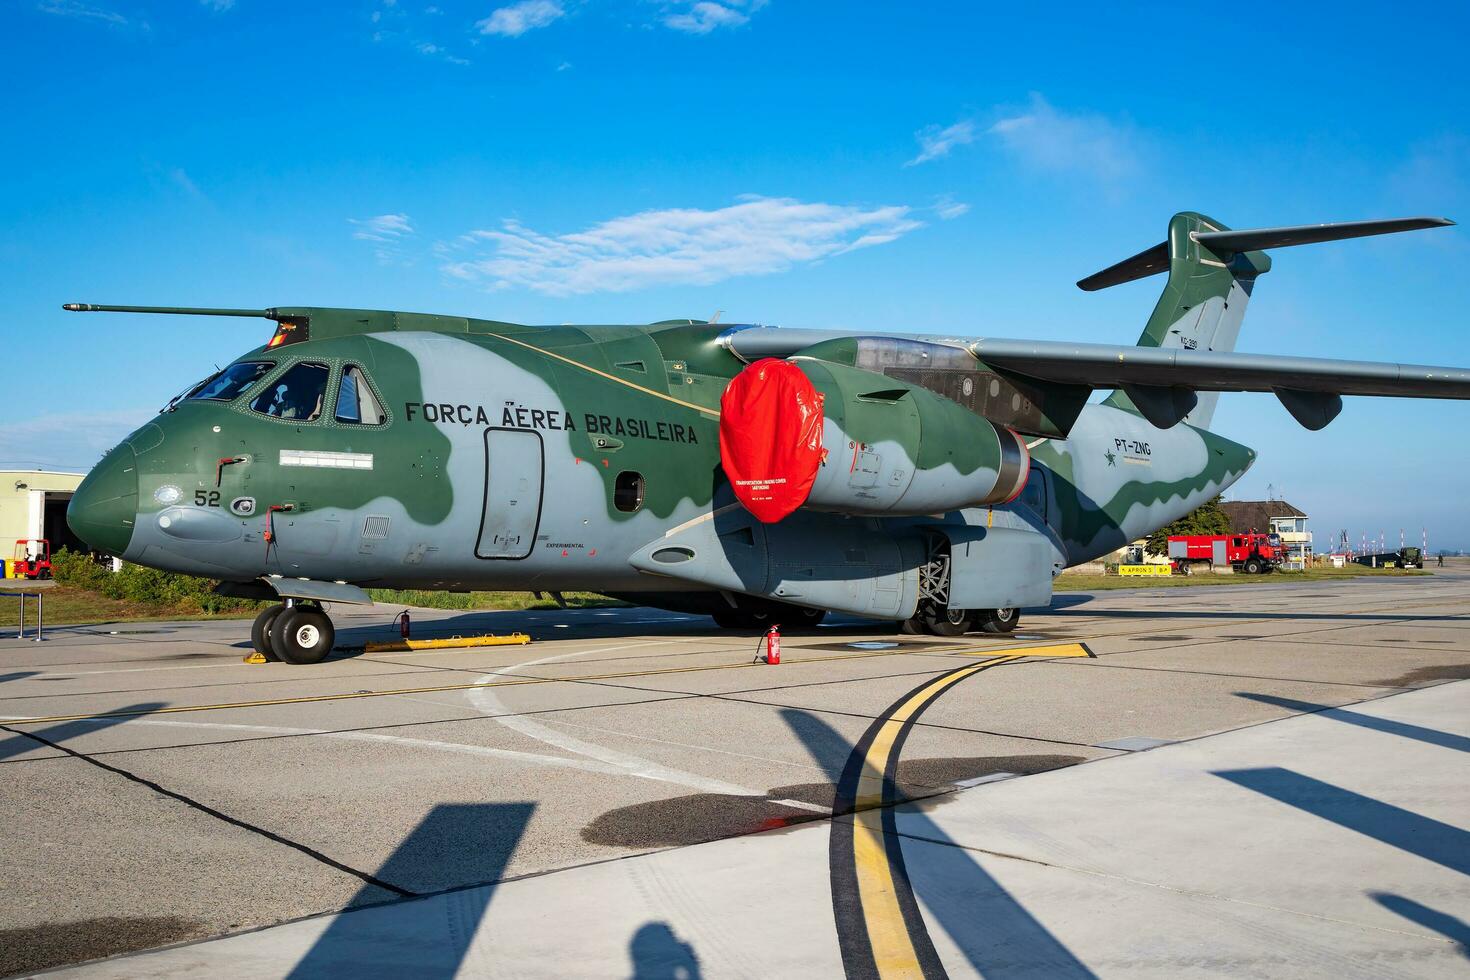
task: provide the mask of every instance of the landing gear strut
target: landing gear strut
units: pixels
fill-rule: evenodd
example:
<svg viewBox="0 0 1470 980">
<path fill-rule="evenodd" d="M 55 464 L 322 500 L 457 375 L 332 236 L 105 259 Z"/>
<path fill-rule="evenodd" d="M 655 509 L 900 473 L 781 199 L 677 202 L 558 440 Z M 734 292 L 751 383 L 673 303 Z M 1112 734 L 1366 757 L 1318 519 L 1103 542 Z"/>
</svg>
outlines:
<svg viewBox="0 0 1470 980">
<path fill-rule="evenodd" d="M 332 650 L 335 640 L 335 631 L 330 619 L 320 606 L 291 601 L 289 605 L 279 604 L 267 608 L 258 615 L 252 626 L 252 642 L 256 650 L 268 659 L 295 665 L 315 664 L 325 659 Z"/>
</svg>

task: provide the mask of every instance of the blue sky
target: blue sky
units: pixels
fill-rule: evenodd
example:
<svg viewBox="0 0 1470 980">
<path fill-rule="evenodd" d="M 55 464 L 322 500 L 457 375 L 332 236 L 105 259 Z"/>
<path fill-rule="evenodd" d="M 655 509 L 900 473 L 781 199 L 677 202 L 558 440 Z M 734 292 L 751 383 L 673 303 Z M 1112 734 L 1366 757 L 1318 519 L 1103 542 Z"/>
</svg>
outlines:
<svg viewBox="0 0 1470 980">
<path fill-rule="evenodd" d="M 177 391 L 266 337 L 268 322 L 63 314 L 62 301 L 222 306 L 329 305 L 431 311 L 527 322 L 643 322 L 679 316 L 865 331 L 958 331 L 990 336 L 1133 343 L 1163 284 L 1158 277 L 1087 295 L 1074 281 L 1160 240 L 1174 210 L 1198 209 L 1236 227 L 1423 214 L 1470 220 L 1470 97 L 1458 59 L 1470 17 L 1464 4 L 1422 5 L 1411 15 L 1351 3 L 1229 16 L 1222 9 L 1166 5 L 1052 4 L 1040 19 L 1014 5 L 620 0 L 529 0 L 519 3 L 43 0 L 0 6 L 5 153 L 0 154 L 0 339 L 20 363 L 0 411 L 0 463 L 82 468 Z M 1324 433 L 1302 431 L 1271 396 L 1224 395 L 1214 427 L 1262 454 L 1231 497 L 1263 497 L 1268 485 L 1312 514 L 1318 535 L 1429 529 L 1432 544 L 1470 548 L 1469 403 L 1355 399 Z M 1466 230 L 1459 228 L 1281 250 L 1254 294 L 1240 350 L 1469 366 Z"/>
</svg>

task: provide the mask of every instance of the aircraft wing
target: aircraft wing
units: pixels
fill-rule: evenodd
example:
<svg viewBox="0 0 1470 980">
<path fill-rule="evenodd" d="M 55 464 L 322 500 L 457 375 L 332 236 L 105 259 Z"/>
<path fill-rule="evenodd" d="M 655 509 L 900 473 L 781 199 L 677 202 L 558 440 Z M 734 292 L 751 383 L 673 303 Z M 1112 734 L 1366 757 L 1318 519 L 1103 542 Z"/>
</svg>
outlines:
<svg viewBox="0 0 1470 980">
<path fill-rule="evenodd" d="M 1114 388 L 1131 384 L 1219 391 L 1272 391 L 1284 389 L 1354 395 L 1470 399 L 1470 369 L 1381 362 L 1371 362 L 1199 350 L 1011 340 L 976 340 L 966 345 L 972 354 L 989 364 L 1039 379 L 1086 385 L 1095 388 Z"/>
<path fill-rule="evenodd" d="M 1394 363 L 1356 361 L 1187 349 L 1044 341 L 891 334 L 884 337 L 963 349 L 989 368 L 1040 382 L 1096 389 L 1122 389 L 1154 424 L 1165 427 L 1179 422 L 1193 405 L 1195 391 L 1272 391 L 1304 426 L 1320 428 L 1339 412 L 1341 395 L 1470 399 L 1470 369 Z M 727 334 L 723 342 L 743 360 L 790 356 L 812 345 L 850 336 L 833 331 L 752 327 Z"/>
</svg>

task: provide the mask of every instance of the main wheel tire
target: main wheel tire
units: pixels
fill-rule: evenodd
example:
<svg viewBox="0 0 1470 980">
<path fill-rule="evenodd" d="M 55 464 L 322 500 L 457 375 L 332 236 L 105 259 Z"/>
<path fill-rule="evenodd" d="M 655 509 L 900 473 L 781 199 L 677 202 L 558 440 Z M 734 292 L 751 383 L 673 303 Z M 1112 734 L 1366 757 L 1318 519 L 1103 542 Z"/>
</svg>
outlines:
<svg viewBox="0 0 1470 980">
<path fill-rule="evenodd" d="M 927 629 L 932 635 L 949 637 L 965 635 L 973 628 L 973 612 L 969 610 L 944 608 L 925 614 L 924 622 Z"/>
<path fill-rule="evenodd" d="M 986 610 L 983 616 L 980 627 L 983 632 L 1001 634 L 1007 634 L 1012 632 L 1016 629 L 1019 622 L 1020 613 L 1019 609 L 1013 607 L 1001 609 Z"/>
<path fill-rule="evenodd" d="M 924 622 L 919 615 L 897 622 L 900 633 L 907 635 L 922 635 L 928 632 Z"/>
<path fill-rule="evenodd" d="M 279 660 L 271 644 L 271 631 L 274 623 L 286 607 L 282 604 L 276 604 L 266 608 L 257 615 L 251 627 L 251 639 L 254 650 L 268 660 L 275 661 Z"/>
<path fill-rule="evenodd" d="M 329 617 L 321 610 L 315 607 L 295 606 L 283 611 L 273 624 L 271 631 L 271 646 L 281 661 L 295 665 L 315 664 L 325 659 L 332 650 L 335 639 L 335 632 Z"/>
<path fill-rule="evenodd" d="M 1261 562 L 1253 558 L 1247 561 L 1245 565 L 1245 570 L 1247 574 L 1261 574 L 1263 571 L 1263 566 Z"/>
</svg>

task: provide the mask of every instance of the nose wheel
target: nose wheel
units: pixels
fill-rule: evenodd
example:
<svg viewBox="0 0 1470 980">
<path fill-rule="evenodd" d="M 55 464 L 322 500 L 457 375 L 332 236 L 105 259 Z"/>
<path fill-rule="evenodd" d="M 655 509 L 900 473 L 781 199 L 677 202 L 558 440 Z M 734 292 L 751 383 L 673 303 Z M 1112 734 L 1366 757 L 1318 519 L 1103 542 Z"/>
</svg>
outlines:
<svg viewBox="0 0 1470 980">
<path fill-rule="evenodd" d="M 335 644 L 335 631 L 330 619 L 319 606 L 296 604 L 291 606 L 278 605 L 267 608 L 258 615 L 252 627 L 252 642 L 256 650 L 269 659 L 296 665 L 315 664 L 325 659 Z"/>
</svg>

